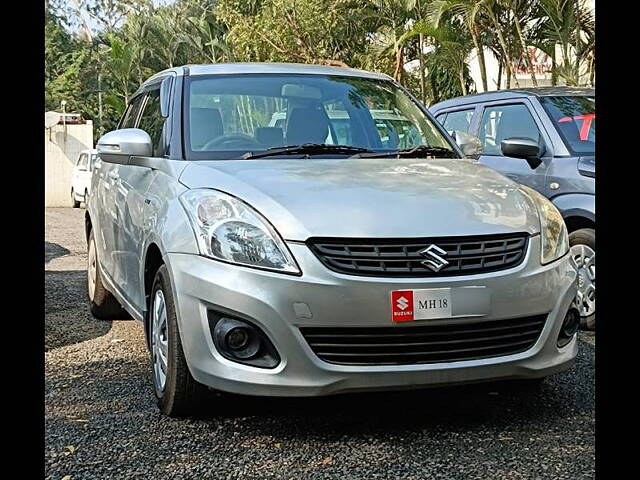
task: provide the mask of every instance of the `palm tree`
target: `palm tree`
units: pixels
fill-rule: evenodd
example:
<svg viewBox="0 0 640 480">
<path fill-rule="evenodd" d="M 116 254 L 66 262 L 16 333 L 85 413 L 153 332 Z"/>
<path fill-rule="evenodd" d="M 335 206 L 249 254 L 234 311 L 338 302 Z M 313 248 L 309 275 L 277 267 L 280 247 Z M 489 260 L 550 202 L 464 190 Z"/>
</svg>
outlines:
<svg viewBox="0 0 640 480">
<path fill-rule="evenodd" d="M 434 0 L 427 9 L 428 18 L 432 21 L 435 27 L 439 26 L 445 13 L 449 12 L 454 16 L 460 16 L 469 32 L 475 49 L 477 53 L 478 64 L 480 71 L 483 91 L 488 91 L 486 64 L 484 53 L 484 46 L 481 41 L 481 32 L 482 28 L 479 19 L 482 12 L 481 2 L 474 0 Z"/>
<path fill-rule="evenodd" d="M 397 41 L 407 28 L 407 24 L 413 20 L 412 13 L 415 6 L 415 0 L 367 0 L 359 16 L 360 21 L 369 23 L 373 29 L 373 35 L 378 48 L 374 49 L 378 56 L 385 56 L 392 55 L 394 60 L 393 76 L 398 82 L 402 81 L 404 63 L 404 44 Z"/>
<path fill-rule="evenodd" d="M 505 8 L 509 10 L 515 27 L 517 39 L 522 53 L 522 57 L 530 73 L 531 80 L 534 86 L 538 86 L 533 65 L 528 50 L 522 25 L 528 25 L 534 18 L 535 1 L 527 0 L 501 0 Z"/>
<path fill-rule="evenodd" d="M 462 34 L 461 29 L 456 27 L 455 22 L 447 22 L 438 27 L 432 23 L 425 21 L 418 21 L 411 29 L 406 32 L 398 39 L 398 43 L 403 44 L 415 36 L 422 35 L 435 47 L 432 54 L 427 55 L 432 66 L 442 69 L 445 64 L 447 69 L 455 72 L 460 89 L 461 95 L 468 95 L 468 69 L 466 61 L 471 49 L 470 46 Z M 431 58 L 437 55 L 437 61 Z"/>
<path fill-rule="evenodd" d="M 538 21 L 532 33 L 533 43 L 541 50 L 551 57 L 553 64 L 552 68 L 553 80 L 554 85 L 558 76 L 562 77 L 568 85 L 579 85 L 582 74 L 582 66 L 586 61 L 588 78 L 591 79 L 594 60 L 595 46 L 595 21 L 593 13 L 584 0 L 539 0 L 537 13 Z M 561 60 L 559 64 L 556 56 L 556 45 L 560 46 Z"/>
</svg>

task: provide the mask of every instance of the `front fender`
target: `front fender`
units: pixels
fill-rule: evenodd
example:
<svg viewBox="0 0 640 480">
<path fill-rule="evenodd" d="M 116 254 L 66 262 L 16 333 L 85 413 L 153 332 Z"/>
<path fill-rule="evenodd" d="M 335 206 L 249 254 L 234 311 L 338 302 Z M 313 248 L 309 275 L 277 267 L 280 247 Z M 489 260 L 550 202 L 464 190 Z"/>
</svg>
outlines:
<svg viewBox="0 0 640 480">
<path fill-rule="evenodd" d="M 586 218 L 595 223 L 595 195 L 576 193 L 560 195 L 551 199 L 554 204 L 561 213 L 564 218 L 577 217 L 575 216 Z"/>
</svg>

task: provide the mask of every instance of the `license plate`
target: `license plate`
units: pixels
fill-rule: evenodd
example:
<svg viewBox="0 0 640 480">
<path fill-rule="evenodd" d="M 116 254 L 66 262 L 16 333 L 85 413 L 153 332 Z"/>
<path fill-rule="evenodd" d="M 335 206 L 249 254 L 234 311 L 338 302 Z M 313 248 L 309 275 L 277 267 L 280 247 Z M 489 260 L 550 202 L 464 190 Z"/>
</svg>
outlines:
<svg viewBox="0 0 640 480">
<path fill-rule="evenodd" d="M 440 288 L 436 289 L 399 290 L 391 292 L 392 322 L 404 322 L 418 320 L 448 318 L 452 318 L 452 301 L 451 288 Z"/>
</svg>

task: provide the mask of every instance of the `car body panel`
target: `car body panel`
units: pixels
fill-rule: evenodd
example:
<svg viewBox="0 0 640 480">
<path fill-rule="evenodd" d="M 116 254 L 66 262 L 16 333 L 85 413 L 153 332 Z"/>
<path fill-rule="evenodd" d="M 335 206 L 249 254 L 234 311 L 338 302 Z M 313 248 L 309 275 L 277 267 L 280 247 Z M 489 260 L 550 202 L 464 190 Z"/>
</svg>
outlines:
<svg viewBox="0 0 640 480">
<path fill-rule="evenodd" d="M 427 232 L 433 237 L 515 232 L 538 233 L 539 225 L 535 208 L 519 190 L 517 185 L 497 173 L 470 160 L 368 159 L 348 159 L 286 160 L 263 159 L 242 161 L 192 161 L 179 180 L 189 188 L 215 188 L 239 197 L 251 205 L 259 205 L 259 210 L 276 228 L 285 239 L 303 241 L 312 236 L 347 237 L 422 237 Z M 338 217 L 349 221 L 336 221 Z"/>
<path fill-rule="evenodd" d="M 523 265 L 513 269 L 492 274 L 453 278 L 411 279 L 367 278 L 343 275 L 327 270 L 304 245 L 290 242 L 289 246 L 303 270 L 303 277 L 289 276 L 225 264 L 196 255 L 170 254 L 166 257 L 173 289 L 177 292 L 180 328 L 191 373 L 196 380 L 217 389 L 248 395 L 310 396 L 365 390 L 380 390 L 504 379 L 541 377 L 569 368 L 577 352 L 577 340 L 573 339 L 567 346 L 558 349 L 555 342 L 565 314 L 574 298 L 576 273 L 567 254 L 560 260 L 543 267 L 539 265 L 539 236 L 535 236 Z M 536 344 L 525 352 L 507 356 L 447 363 L 367 366 L 336 365 L 323 361 L 312 352 L 299 330 L 303 326 L 338 326 L 342 325 L 391 326 L 389 293 L 394 289 L 433 288 L 484 285 L 492 291 L 490 311 L 483 319 L 497 320 L 548 312 L 547 322 Z M 209 333 L 207 308 L 249 320 L 260 326 L 281 353 L 282 360 L 275 369 L 265 369 L 242 365 L 223 358 L 217 351 Z M 414 321 L 397 327 L 458 322 L 474 323 L 478 318 Z M 312 314 L 311 319 L 297 316 L 294 303 L 307 303 Z"/>
</svg>

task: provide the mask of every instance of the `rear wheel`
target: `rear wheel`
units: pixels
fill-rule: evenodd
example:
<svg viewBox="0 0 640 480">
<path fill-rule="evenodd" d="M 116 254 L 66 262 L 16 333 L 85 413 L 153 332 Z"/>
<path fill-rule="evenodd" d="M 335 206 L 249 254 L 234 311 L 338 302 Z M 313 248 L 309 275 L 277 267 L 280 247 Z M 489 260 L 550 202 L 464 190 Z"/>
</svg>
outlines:
<svg viewBox="0 0 640 480">
<path fill-rule="evenodd" d="M 71 204 L 73 208 L 79 208 L 80 206 L 80 202 L 76 200 L 76 198 L 74 190 L 72 188 L 71 193 Z"/>
<path fill-rule="evenodd" d="M 595 279 L 595 229 L 585 228 L 572 232 L 569 236 L 571 256 L 578 271 L 578 290 L 576 298 L 576 306 L 580 313 L 582 329 L 595 329 Z"/>
<path fill-rule="evenodd" d="M 94 317 L 100 320 L 125 319 L 129 317 L 128 313 L 123 309 L 111 292 L 108 291 L 104 286 L 99 266 L 93 230 L 92 229 L 89 236 L 88 253 L 87 276 L 87 282 L 88 294 L 90 302 L 90 310 Z"/>
<path fill-rule="evenodd" d="M 189 372 L 182 345 L 178 327 L 173 293 L 171 287 L 166 266 L 162 265 L 156 274 L 151 292 L 149 314 L 149 326 L 148 330 L 154 386 L 158 406 L 163 414 L 173 417 L 180 417 L 187 416 L 200 412 L 205 400 L 214 397 L 208 388 L 196 381 Z"/>
</svg>

